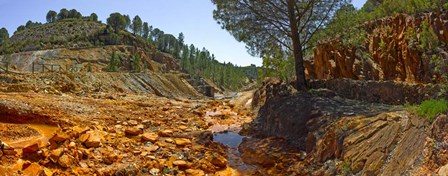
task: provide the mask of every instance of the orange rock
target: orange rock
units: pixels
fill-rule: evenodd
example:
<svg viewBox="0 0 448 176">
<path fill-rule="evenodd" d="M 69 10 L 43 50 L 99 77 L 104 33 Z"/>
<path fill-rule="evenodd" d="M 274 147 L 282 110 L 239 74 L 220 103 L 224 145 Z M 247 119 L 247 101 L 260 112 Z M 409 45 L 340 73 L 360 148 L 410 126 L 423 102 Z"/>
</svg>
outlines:
<svg viewBox="0 0 448 176">
<path fill-rule="evenodd" d="M 98 147 L 102 145 L 102 139 L 103 139 L 99 131 L 90 131 L 80 136 L 79 139 L 82 143 L 84 143 L 86 147 Z"/>
<path fill-rule="evenodd" d="M 174 132 L 171 130 L 161 130 L 163 131 L 159 131 L 158 134 L 160 136 L 164 137 L 168 137 L 172 136 Z"/>
<path fill-rule="evenodd" d="M 188 139 L 182 138 L 179 138 L 175 139 L 175 141 L 176 145 L 185 146 L 186 145 L 190 145 L 191 143 L 192 142 Z"/>
<path fill-rule="evenodd" d="M 51 142 L 61 142 L 66 140 L 70 137 L 65 133 L 61 132 L 57 132 L 59 133 L 56 133 L 53 137 L 48 140 Z"/>
<path fill-rule="evenodd" d="M 47 176 L 53 176 L 54 175 L 54 171 L 52 171 L 52 170 L 48 168 L 44 168 L 43 171 L 44 171 L 44 175 Z"/>
<path fill-rule="evenodd" d="M 131 136 L 136 136 L 142 133 L 142 130 L 138 128 L 132 127 L 133 128 L 128 128 L 125 130 L 125 134 Z"/>
<path fill-rule="evenodd" d="M 73 157 L 72 157 L 68 155 L 65 154 L 63 155 L 59 158 L 58 163 L 61 167 L 67 168 L 71 166 L 73 163 Z"/>
<path fill-rule="evenodd" d="M 205 175 L 204 171 L 197 169 L 188 169 L 185 171 L 187 174 L 187 176 L 203 176 Z"/>
<path fill-rule="evenodd" d="M 27 167 L 23 170 L 23 175 L 32 176 L 37 176 L 42 174 L 43 173 L 43 169 L 42 168 L 39 164 L 35 163 L 33 163 Z"/>
<path fill-rule="evenodd" d="M 221 167 L 226 167 L 228 161 L 227 160 L 227 159 L 220 155 L 214 154 L 212 155 L 211 155 L 210 159 L 210 163 L 216 166 Z"/>
<path fill-rule="evenodd" d="M 173 165 L 182 167 L 187 166 L 187 162 L 182 160 L 177 160 L 173 162 Z"/>
<path fill-rule="evenodd" d="M 157 141 L 159 137 L 157 134 L 153 133 L 144 133 L 142 136 L 142 140 L 145 141 L 149 141 L 153 143 Z"/>
<path fill-rule="evenodd" d="M 61 148 L 51 151 L 49 158 L 53 163 L 57 163 L 58 160 L 61 155 L 63 154 L 64 150 Z"/>
</svg>

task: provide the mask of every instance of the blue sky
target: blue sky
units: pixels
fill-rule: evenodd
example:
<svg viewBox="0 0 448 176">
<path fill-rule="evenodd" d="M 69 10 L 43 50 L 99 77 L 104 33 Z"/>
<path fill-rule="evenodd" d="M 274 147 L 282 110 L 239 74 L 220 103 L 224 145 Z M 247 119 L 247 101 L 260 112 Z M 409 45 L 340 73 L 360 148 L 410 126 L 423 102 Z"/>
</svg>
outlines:
<svg viewBox="0 0 448 176">
<path fill-rule="evenodd" d="M 182 31 L 185 36 L 185 42 L 200 48 L 205 47 L 216 56 L 219 61 L 231 62 L 238 65 L 243 66 L 252 64 L 261 65 L 262 59 L 250 56 L 246 51 L 245 44 L 237 42 L 227 31 L 221 29 L 219 25 L 213 20 L 212 13 L 214 7 L 210 0 L 112 0 L 11 0 L 0 0 L 0 27 L 6 27 L 11 36 L 19 25 L 23 25 L 29 20 L 41 22 L 45 22 L 46 13 L 50 10 L 58 11 L 63 8 L 72 9 L 76 9 L 85 16 L 89 15 L 94 11 L 104 23 L 107 17 L 114 12 L 119 12 L 123 14 L 129 14 L 132 19 L 135 15 L 139 15 L 143 21 L 147 22 L 155 28 L 159 28 L 166 33 L 170 33 L 176 36 Z M 364 4 L 366 0 L 352 0 L 355 7 L 359 8 Z"/>
</svg>

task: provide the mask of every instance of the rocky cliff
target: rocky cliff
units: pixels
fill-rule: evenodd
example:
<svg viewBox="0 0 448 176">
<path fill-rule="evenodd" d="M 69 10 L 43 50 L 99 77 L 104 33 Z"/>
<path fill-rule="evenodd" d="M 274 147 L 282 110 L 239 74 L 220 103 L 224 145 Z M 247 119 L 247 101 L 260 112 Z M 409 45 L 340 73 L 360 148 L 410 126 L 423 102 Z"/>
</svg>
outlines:
<svg viewBox="0 0 448 176">
<path fill-rule="evenodd" d="M 442 75 L 434 70 L 436 66 L 442 65 L 441 71 L 448 71 L 448 55 L 446 47 L 448 40 L 448 11 L 442 12 L 437 12 L 423 13 L 412 16 L 404 14 L 399 14 L 366 23 L 362 26 L 368 34 L 364 43 L 358 46 L 351 47 L 344 45 L 341 41 L 336 39 L 323 42 L 318 45 L 314 50 L 314 54 L 306 64 L 308 78 L 323 79 L 346 78 L 358 80 L 388 80 L 415 83 L 436 83 L 442 81 Z M 422 33 L 424 26 L 424 22 L 428 24 L 437 37 L 437 46 L 432 49 L 414 47 L 423 43 L 426 42 Z M 442 61 L 436 64 L 432 61 L 433 57 L 439 57 Z"/>
<path fill-rule="evenodd" d="M 446 126 L 446 115 L 441 114 L 432 125 L 422 119 L 407 111 L 401 106 L 396 106 L 352 100 L 339 97 L 336 92 L 320 89 L 310 93 L 289 91 L 288 86 L 278 81 L 270 81 L 263 84 L 262 88 L 255 94 L 253 105 L 260 107 L 259 114 L 250 127 L 257 137 L 280 137 L 306 154 L 302 155 L 303 160 L 292 163 L 285 168 L 299 171 L 297 175 L 415 175 L 419 175 L 438 172 L 447 164 L 446 145 L 446 138 L 442 129 Z M 241 149 L 242 155 L 246 156 L 248 146 L 243 142 Z M 248 160 L 257 160 L 256 156 Z M 379 88 L 384 85 L 377 83 Z M 255 101 L 263 102 L 261 105 Z"/>
</svg>

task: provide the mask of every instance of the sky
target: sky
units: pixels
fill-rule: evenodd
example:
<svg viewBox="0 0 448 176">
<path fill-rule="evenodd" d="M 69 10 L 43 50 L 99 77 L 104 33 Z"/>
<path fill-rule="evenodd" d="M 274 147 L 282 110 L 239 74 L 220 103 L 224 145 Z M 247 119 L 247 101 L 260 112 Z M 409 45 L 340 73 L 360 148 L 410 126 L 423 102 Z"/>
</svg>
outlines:
<svg viewBox="0 0 448 176">
<path fill-rule="evenodd" d="M 53 10 L 57 12 L 62 8 L 79 10 L 83 16 L 87 16 L 94 12 L 99 16 L 99 20 L 105 22 L 107 18 L 111 13 L 118 12 L 122 14 L 129 14 L 131 18 L 138 14 L 142 20 L 155 28 L 158 28 L 177 37 L 180 32 L 184 33 L 185 39 L 185 43 L 194 45 L 199 48 L 204 47 L 214 54 L 217 59 L 222 62 L 231 62 L 240 66 L 247 66 L 251 64 L 261 66 L 262 62 L 260 58 L 253 57 L 248 54 L 244 43 L 237 42 L 234 37 L 220 27 L 213 18 L 212 12 L 215 7 L 210 0 L 107 0 L 0 0 L 0 28 L 5 26 L 11 36 L 19 25 L 24 25 L 28 20 L 46 23 L 46 15 L 49 10 Z M 354 6 L 358 8 L 362 7 L 366 0 L 353 0 Z"/>
</svg>

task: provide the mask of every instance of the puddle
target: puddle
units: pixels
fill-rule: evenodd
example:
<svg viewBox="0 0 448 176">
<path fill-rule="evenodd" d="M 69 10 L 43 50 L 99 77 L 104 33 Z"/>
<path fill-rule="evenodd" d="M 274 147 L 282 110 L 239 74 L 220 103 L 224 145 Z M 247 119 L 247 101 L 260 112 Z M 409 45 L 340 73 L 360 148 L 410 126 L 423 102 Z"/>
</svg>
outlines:
<svg viewBox="0 0 448 176">
<path fill-rule="evenodd" d="M 240 174 L 245 175 L 252 175 L 258 170 L 257 166 L 251 165 L 244 163 L 241 157 L 241 155 L 238 149 L 238 147 L 246 136 L 242 136 L 240 135 L 236 132 L 223 132 L 219 133 L 214 133 L 213 136 L 213 141 L 216 142 L 220 143 L 229 147 L 227 151 L 227 158 L 230 167 L 237 170 Z"/>
<path fill-rule="evenodd" d="M 48 141 L 54 134 L 59 128 L 55 126 L 52 126 L 44 124 L 22 124 L 6 123 L 0 122 L 1 125 L 8 125 L 6 126 L 10 127 L 5 130 L 12 129 L 11 127 L 17 127 L 11 132 L 16 133 L 17 137 L 18 135 L 17 139 L 12 140 L 11 138 L 5 138 L 5 136 L 0 136 L 0 140 L 1 140 L 10 146 L 17 149 L 20 149 L 32 144 L 37 143 L 35 142 L 44 144 L 48 143 Z M 35 134 L 28 136 L 21 136 L 22 134 L 20 133 L 26 133 L 28 132 L 19 128 L 26 129 L 30 129 L 34 130 L 36 134 Z"/>
<path fill-rule="evenodd" d="M 230 147 L 239 147 L 237 146 L 241 143 L 244 136 L 239 135 L 238 133 L 232 132 L 225 132 L 221 133 L 217 133 L 213 134 L 213 140 L 216 142 L 218 142 Z"/>
</svg>

